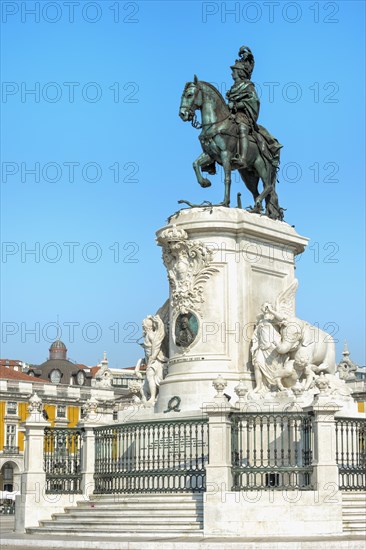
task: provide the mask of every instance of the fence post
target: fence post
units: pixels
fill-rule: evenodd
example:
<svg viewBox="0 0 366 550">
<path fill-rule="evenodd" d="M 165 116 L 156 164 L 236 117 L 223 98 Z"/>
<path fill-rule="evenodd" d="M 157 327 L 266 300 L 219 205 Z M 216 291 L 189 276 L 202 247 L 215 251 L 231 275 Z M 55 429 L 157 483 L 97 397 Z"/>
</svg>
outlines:
<svg viewBox="0 0 366 550">
<path fill-rule="evenodd" d="M 82 441 L 83 439 L 81 458 L 81 469 L 82 477 L 81 486 L 83 497 L 84 499 L 88 499 L 91 494 L 93 494 L 95 486 L 94 476 L 95 470 L 95 435 L 94 428 L 101 425 L 112 424 L 113 420 L 113 415 L 110 413 L 100 413 L 98 410 L 98 401 L 94 398 L 90 398 L 86 403 L 84 407 L 85 417 L 78 424 L 78 428 L 81 428 L 82 432 Z"/>
<path fill-rule="evenodd" d="M 43 408 L 41 400 L 35 392 L 30 399 L 28 408 L 29 414 L 24 423 L 25 433 L 24 471 L 21 475 L 21 494 L 16 496 L 15 509 L 15 531 L 20 532 L 24 532 L 27 527 L 37 525 L 43 510 L 47 505 L 45 498 L 46 478 L 46 474 L 44 470 L 44 429 L 51 424 L 44 419 L 42 414 Z"/>
<path fill-rule="evenodd" d="M 314 436 L 313 473 L 313 484 L 317 491 L 329 494 L 332 494 L 339 491 L 339 479 L 338 466 L 336 462 L 336 441 L 335 414 L 342 408 L 334 401 L 332 401 L 332 396 L 327 393 L 327 387 L 320 388 L 320 392 L 315 398 L 311 406 L 304 410 L 312 411 L 314 415 Z"/>
<path fill-rule="evenodd" d="M 232 483 L 231 466 L 231 422 L 229 418 L 229 414 L 233 408 L 227 403 L 209 403 L 203 407 L 203 412 L 207 414 L 208 418 L 209 461 L 206 467 L 206 482 L 207 492 L 211 493 L 221 491 L 230 491 Z"/>
</svg>

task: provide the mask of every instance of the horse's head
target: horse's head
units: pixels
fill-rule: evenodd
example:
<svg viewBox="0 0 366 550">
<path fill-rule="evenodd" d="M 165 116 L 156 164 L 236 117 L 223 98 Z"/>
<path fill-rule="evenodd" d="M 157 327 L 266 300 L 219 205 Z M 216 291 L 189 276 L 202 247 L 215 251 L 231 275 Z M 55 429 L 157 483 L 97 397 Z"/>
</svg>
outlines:
<svg viewBox="0 0 366 550">
<path fill-rule="evenodd" d="M 194 114 L 197 109 L 201 107 L 202 103 L 202 93 L 197 76 L 195 74 L 193 82 L 187 82 L 184 89 L 182 96 L 179 112 L 180 118 L 184 121 L 192 121 Z"/>
</svg>

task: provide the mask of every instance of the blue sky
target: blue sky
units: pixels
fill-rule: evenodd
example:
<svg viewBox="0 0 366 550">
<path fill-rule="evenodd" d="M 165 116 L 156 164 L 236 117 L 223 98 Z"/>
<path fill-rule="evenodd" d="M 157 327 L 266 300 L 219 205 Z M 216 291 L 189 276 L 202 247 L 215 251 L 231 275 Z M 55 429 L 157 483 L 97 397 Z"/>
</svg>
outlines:
<svg viewBox="0 0 366 550">
<path fill-rule="evenodd" d="M 250 45 L 256 60 L 253 78 L 261 98 L 260 121 L 283 143 L 278 190 L 281 205 L 287 209 L 285 220 L 310 239 L 309 247 L 296 264 L 298 280 L 297 315 L 334 333 L 339 358 L 346 338 L 354 361 L 365 365 L 364 234 L 365 200 L 364 67 L 364 2 L 121 2 L 105 0 L 97 2 L 78 1 L 71 7 L 69 2 L 2 2 L 2 236 L 2 330 L 1 356 L 39 363 L 47 357 L 50 343 L 55 337 L 57 318 L 72 360 L 95 365 L 106 350 L 112 367 L 131 366 L 142 353 L 135 340 L 141 335 L 141 319 L 157 310 L 169 294 L 160 248 L 155 245 L 155 231 L 164 225 L 168 216 L 178 209 L 177 200 L 183 198 L 195 202 L 223 200 L 223 185 L 219 173 L 208 190 L 198 187 L 191 164 L 200 152 L 197 131 L 177 117 L 183 86 L 196 73 L 200 79 L 217 84 L 223 93 L 232 85 L 230 68 L 241 45 Z M 235 177 L 232 197 L 241 190 L 243 203 L 250 205 L 250 196 Z"/>
</svg>

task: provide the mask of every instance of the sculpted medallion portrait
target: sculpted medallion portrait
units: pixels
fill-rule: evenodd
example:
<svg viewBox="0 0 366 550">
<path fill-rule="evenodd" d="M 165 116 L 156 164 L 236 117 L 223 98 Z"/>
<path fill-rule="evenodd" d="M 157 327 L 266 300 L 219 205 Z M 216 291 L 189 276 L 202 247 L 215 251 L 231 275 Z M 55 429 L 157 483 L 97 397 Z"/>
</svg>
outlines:
<svg viewBox="0 0 366 550">
<path fill-rule="evenodd" d="M 188 313 L 180 314 L 177 318 L 175 324 L 175 341 L 176 345 L 180 347 L 185 348 L 191 345 L 194 341 L 197 335 L 198 331 L 198 321 L 196 316 L 193 313 L 189 312 Z"/>
</svg>

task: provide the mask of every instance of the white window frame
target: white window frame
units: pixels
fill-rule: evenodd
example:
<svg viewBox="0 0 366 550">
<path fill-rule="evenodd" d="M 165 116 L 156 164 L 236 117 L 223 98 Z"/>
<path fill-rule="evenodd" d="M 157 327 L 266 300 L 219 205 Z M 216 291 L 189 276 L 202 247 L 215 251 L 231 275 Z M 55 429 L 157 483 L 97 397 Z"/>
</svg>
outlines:
<svg viewBox="0 0 366 550">
<path fill-rule="evenodd" d="M 67 406 L 62 404 L 56 406 L 56 418 L 61 419 L 66 419 L 67 417 Z M 61 406 L 64 410 L 64 414 L 62 415 L 59 414 L 59 410 Z"/>
<path fill-rule="evenodd" d="M 17 447 L 17 425 L 15 424 L 11 424 L 7 423 L 6 425 L 5 423 L 5 431 L 4 435 L 5 439 L 5 447 Z M 9 428 L 13 428 L 12 429 L 10 434 Z M 12 438 L 10 439 L 10 443 L 8 437 Z"/>
<path fill-rule="evenodd" d="M 15 401 L 7 401 L 6 406 L 6 415 L 17 415 L 18 413 L 18 403 Z M 11 412 L 9 409 L 10 404 L 15 404 L 15 411 L 14 413 L 14 408 Z"/>
</svg>

